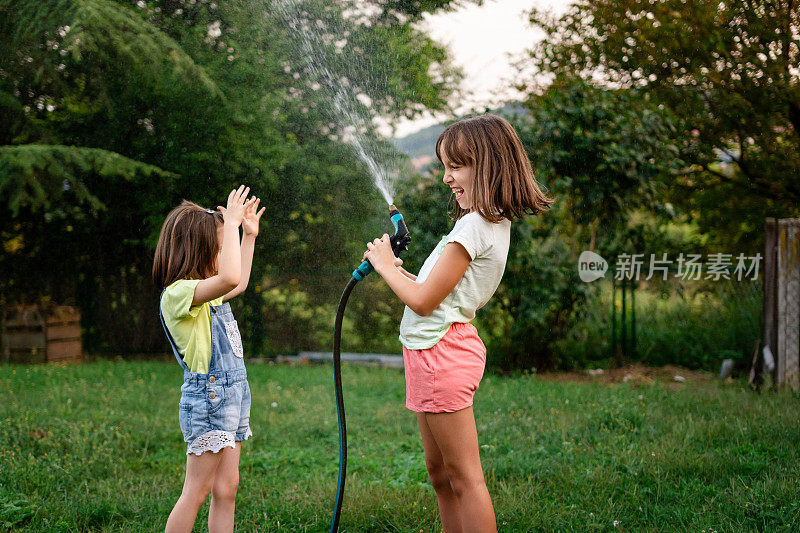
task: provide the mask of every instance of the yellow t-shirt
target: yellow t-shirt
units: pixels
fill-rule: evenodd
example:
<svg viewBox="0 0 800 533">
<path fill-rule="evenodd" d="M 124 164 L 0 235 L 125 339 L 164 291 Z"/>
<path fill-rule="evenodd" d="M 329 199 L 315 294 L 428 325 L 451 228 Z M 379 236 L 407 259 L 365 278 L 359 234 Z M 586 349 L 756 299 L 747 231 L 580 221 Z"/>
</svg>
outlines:
<svg viewBox="0 0 800 533">
<path fill-rule="evenodd" d="M 223 297 L 191 307 L 196 286 L 202 280 L 194 279 L 183 279 L 176 281 L 167 287 L 161 299 L 160 308 L 167 326 L 186 364 L 192 372 L 207 373 L 211 357 L 212 345 L 210 315 L 210 305 L 216 306 L 222 304 Z"/>
</svg>

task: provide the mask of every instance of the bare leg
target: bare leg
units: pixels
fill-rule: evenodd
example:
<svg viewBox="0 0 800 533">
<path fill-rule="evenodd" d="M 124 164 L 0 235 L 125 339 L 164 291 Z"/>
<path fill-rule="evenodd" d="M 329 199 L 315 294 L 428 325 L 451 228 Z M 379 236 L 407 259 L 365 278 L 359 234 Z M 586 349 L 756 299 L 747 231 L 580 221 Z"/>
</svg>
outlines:
<svg viewBox="0 0 800 533">
<path fill-rule="evenodd" d="M 186 476 L 181 495 L 170 514 L 165 529 L 165 533 L 191 533 L 198 512 L 212 488 L 215 473 L 220 460 L 220 454 L 215 454 L 211 452 L 206 452 L 201 455 L 187 454 Z"/>
<path fill-rule="evenodd" d="M 481 465 L 476 426 L 472 406 L 452 413 L 425 413 L 425 419 L 442 457 L 454 493 L 458 501 L 461 512 L 461 521 L 464 532 L 496 533 L 497 529 L 495 516 L 490 496 L 486 487 Z"/>
<path fill-rule="evenodd" d="M 227 533 L 233 531 L 234 525 L 235 499 L 239 482 L 239 462 L 241 447 L 241 442 L 236 442 L 235 448 L 225 447 L 217 453 L 221 456 L 213 482 L 212 493 L 208 522 L 209 533 Z"/>
<path fill-rule="evenodd" d="M 417 413 L 417 418 L 421 433 L 424 448 L 426 467 L 428 471 L 430 481 L 436 493 L 442 526 L 444 533 L 462 533 L 461 514 L 458 501 L 451 486 L 441 453 L 429 428 L 425 417 L 426 413 Z"/>
</svg>

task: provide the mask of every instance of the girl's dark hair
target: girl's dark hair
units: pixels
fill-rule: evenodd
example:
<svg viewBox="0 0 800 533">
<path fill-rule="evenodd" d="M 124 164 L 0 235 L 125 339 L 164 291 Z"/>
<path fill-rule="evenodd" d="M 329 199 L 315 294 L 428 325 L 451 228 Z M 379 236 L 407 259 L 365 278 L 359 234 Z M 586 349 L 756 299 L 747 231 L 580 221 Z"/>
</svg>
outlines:
<svg viewBox="0 0 800 533">
<path fill-rule="evenodd" d="M 475 179 L 473 190 L 473 209 L 490 222 L 498 222 L 504 218 L 513 221 L 521 219 L 527 215 L 536 215 L 548 209 L 555 200 L 544 195 L 534 177 L 530 161 L 516 132 L 507 120 L 492 114 L 485 114 L 456 122 L 445 129 L 436 140 L 436 155 L 442 163 L 446 158 L 450 163 L 473 168 Z M 450 213 L 457 220 L 469 211 L 461 208 L 456 202 Z"/>
<path fill-rule="evenodd" d="M 214 263 L 221 244 L 218 238 L 218 229 L 224 222 L 222 213 L 218 211 L 212 212 L 190 201 L 183 200 L 181 204 L 168 214 L 162 227 L 156 248 L 152 274 L 154 282 L 161 288 L 165 288 L 178 279 L 203 279 L 212 274 Z"/>
</svg>

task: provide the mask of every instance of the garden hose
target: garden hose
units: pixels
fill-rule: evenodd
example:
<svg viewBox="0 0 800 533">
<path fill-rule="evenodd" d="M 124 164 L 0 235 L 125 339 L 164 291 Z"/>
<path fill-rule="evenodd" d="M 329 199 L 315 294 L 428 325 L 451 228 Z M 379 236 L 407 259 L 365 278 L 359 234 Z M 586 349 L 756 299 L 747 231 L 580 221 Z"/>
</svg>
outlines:
<svg viewBox="0 0 800 533">
<path fill-rule="evenodd" d="M 347 451 L 346 428 L 341 376 L 341 328 L 345 308 L 351 292 L 356 284 L 373 271 L 373 267 L 368 261 L 364 261 L 353 273 L 342 294 L 338 305 L 334 329 L 333 352 L 333 369 L 339 431 L 339 443 L 340 447 L 338 480 L 334 511 L 331 524 L 331 533 L 337 533 L 345 485 Z M 390 243 L 395 256 L 399 257 L 400 252 L 406 250 L 411 238 L 403 217 L 394 205 L 389 206 L 390 217 L 395 229 L 395 233 L 390 239 Z"/>
</svg>

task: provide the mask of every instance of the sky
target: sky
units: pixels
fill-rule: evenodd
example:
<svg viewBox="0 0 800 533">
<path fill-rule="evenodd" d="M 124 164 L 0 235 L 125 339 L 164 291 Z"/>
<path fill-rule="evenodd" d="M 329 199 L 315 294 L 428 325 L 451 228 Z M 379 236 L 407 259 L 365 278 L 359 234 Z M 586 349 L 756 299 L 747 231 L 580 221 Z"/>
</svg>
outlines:
<svg viewBox="0 0 800 533">
<path fill-rule="evenodd" d="M 572 0 L 486 0 L 481 6 L 470 4 L 452 12 L 425 16 L 421 28 L 436 41 L 448 48 L 454 63 L 462 68 L 465 76 L 462 85 L 463 98 L 456 105 L 457 112 L 465 112 L 472 108 L 480 106 L 490 107 L 522 96 L 510 85 L 515 72 L 512 62 L 543 37 L 542 33 L 531 27 L 524 13 L 535 6 L 559 14 L 567 9 Z M 395 136 L 402 137 L 430 125 L 443 121 L 443 116 L 426 116 L 412 121 L 401 119 L 394 124 L 397 129 Z"/>
</svg>

